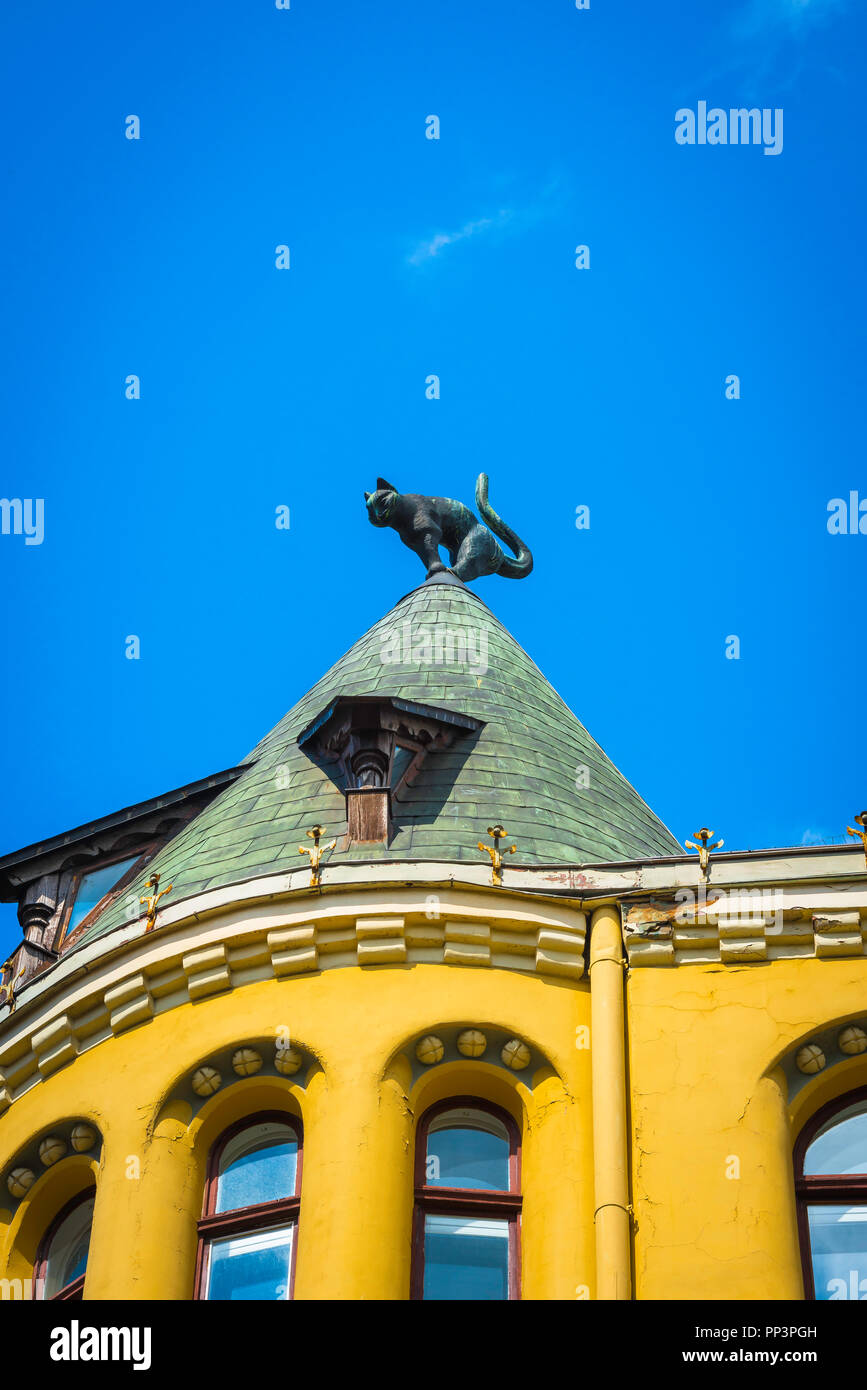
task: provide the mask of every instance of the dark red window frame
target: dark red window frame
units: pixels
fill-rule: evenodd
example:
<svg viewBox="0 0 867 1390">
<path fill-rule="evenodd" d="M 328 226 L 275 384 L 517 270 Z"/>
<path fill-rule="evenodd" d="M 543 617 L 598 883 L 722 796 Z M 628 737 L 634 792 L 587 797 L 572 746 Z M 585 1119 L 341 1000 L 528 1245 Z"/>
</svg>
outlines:
<svg viewBox="0 0 867 1390">
<path fill-rule="evenodd" d="M 867 1173 L 860 1175 L 845 1174 L 804 1175 L 803 1167 L 807 1149 L 819 1130 L 836 1114 L 867 1098 L 867 1085 L 836 1098 L 820 1108 L 801 1131 L 794 1149 L 795 1185 L 797 1201 L 797 1214 L 805 1295 L 806 1300 L 815 1301 L 815 1288 L 809 1230 L 808 1206 L 848 1204 L 867 1205 Z"/>
<path fill-rule="evenodd" d="M 461 1215 L 509 1220 L 509 1256 L 508 1297 L 510 1301 L 520 1299 L 520 1231 L 522 1206 L 521 1181 L 521 1139 L 519 1129 L 511 1115 L 500 1107 L 474 1096 L 460 1095 L 438 1102 L 425 1111 L 419 1122 L 416 1142 L 414 1172 L 414 1209 L 412 1247 L 411 1300 L 422 1301 L 424 1284 L 424 1227 L 426 1214 Z M 509 1191 L 471 1189 L 428 1186 L 426 1180 L 427 1143 L 431 1122 L 444 1112 L 470 1108 L 488 1113 L 505 1125 L 509 1136 Z"/>
<path fill-rule="evenodd" d="M 208 1245 L 216 1238 L 233 1236 L 291 1223 L 295 1224 L 290 1275 L 289 1299 L 293 1299 L 300 1209 L 303 1155 L 303 1128 L 299 1118 L 286 1111 L 263 1111 L 244 1117 L 222 1132 L 212 1147 L 209 1157 L 202 1216 L 198 1222 L 198 1245 L 196 1265 L 194 1300 L 205 1300 L 206 1254 Z M 220 1161 L 227 1144 L 245 1129 L 275 1121 L 288 1126 L 295 1132 L 298 1144 L 294 1195 L 275 1201 L 216 1213 Z"/>
<path fill-rule="evenodd" d="M 94 1200 L 96 1188 L 91 1186 L 83 1190 L 63 1206 L 50 1224 L 39 1245 L 34 1270 L 34 1291 L 38 1292 L 46 1276 L 48 1259 L 51 1243 L 61 1225 L 72 1212 L 86 1201 Z M 86 1272 L 66 1285 L 47 1301 L 82 1300 L 86 1277 Z"/>
</svg>

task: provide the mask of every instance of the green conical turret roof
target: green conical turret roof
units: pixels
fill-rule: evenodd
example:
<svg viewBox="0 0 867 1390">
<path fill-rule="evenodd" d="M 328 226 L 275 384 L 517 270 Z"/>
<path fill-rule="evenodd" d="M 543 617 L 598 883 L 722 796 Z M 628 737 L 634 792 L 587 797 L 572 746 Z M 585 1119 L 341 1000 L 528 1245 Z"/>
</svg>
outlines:
<svg viewBox="0 0 867 1390">
<path fill-rule="evenodd" d="M 476 594 L 459 583 L 428 582 L 409 593 L 344 655 L 248 755 L 249 770 L 211 802 L 196 819 L 162 849 L 141 879 L 156 868 L 173 886 L 171 903 L 199 892 L 299 867 L 298 848 L 312 824 L 324 824 L 329 839 L 347 833 L 345 799 L 339 781 L 297 744 L 299 735 L 340 696 L 389 696 L 483 720 L 481 731 L 427 757 L 413 786 L 402 788 L 393 805 L 394 832 L 389 845 L 364 844 L 332 851 L 324 862 L 427 859 L 480 861 L 477 841 L 495 821 L 502 821 L 519 848 L 511 864 L 575 865 L 682 854 L 679 844 L 580 723 L 525 652 Z M 104 914 L 82 940 L 91 940 L 123 921 L 119 904 Z"/>
</svg>

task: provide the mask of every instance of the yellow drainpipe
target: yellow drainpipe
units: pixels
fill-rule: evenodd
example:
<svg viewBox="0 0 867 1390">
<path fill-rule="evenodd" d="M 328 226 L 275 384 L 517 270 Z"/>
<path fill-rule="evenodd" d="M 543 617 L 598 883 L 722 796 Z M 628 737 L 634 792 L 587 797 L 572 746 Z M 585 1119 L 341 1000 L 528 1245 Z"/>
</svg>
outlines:
<svg viewBox="0 0 867 1390">
<path fill-rule="evenodd" d="M 616 904 L 598 907 L 592 914 L 590 942 L 591 1056 L 594 1149 L 597 1300 L 629 1300 L 631 1296 L 631 1216 L 629 1194 L 624 1016 L 624 970 L 620 915 Z"/>
</svg>

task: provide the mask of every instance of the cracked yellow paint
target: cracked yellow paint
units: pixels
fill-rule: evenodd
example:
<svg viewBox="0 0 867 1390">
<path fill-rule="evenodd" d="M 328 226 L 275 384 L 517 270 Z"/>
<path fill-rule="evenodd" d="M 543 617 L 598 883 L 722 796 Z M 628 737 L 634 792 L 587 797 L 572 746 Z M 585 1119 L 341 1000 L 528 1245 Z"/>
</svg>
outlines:
<svg viewBox="0 0 867 1390">
<path fill-rule="evenodd" d="M 635 1236 L 635 1294 L 640 1299 L 684 1300 L 803 1299 L 803 1290 L 794 1193 L 793 1146 L 800 1128 L 827 1100 L 867 1083 L 867 1058 L 854 1057 L 809 1080 L 790 1105 L 781 1060 L 822 1029 L 864 1014 L 867 997 L 867 959 L 845 960 L 793 959 L 735 969 L 692 963 L 688 969 L 631 971 L 627 987 L 627 1001 L 632 1127 L 632 1180 L 637 1229 Z"/>
</svg>

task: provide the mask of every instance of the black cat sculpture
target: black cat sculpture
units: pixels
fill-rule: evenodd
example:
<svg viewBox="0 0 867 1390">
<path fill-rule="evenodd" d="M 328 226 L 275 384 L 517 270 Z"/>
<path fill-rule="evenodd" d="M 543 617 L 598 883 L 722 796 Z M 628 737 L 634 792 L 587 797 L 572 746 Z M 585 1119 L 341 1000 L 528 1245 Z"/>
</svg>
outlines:
<svg viewBox="0 0 867 1390">
<path fill-rule="evenodd" d="M 513 579 L 528 576 L 533 567 L 533 557 L 528 547 L 501 519 L 487 501 L 488 478 L 483 472 L 477 479 L 475 494 L 478 511 L 491 529 L 487 529 L 465 505 L 452 499 L 401 493 L 383 478 L 378 478 L 376 492 L 364 494 L 370 522 L 375 526 L 394 528 L 403 542 L 420 557 L 427 569 L 427 579 L 448 570 L 463 582 L 496 573 Z M 506 555 L 491 532 L 501 537 L 515 553 L 516 559 Z M 449 551 L 450 567 L 445 566 L 438 553 L 441 544 Z"/>
</svg>

